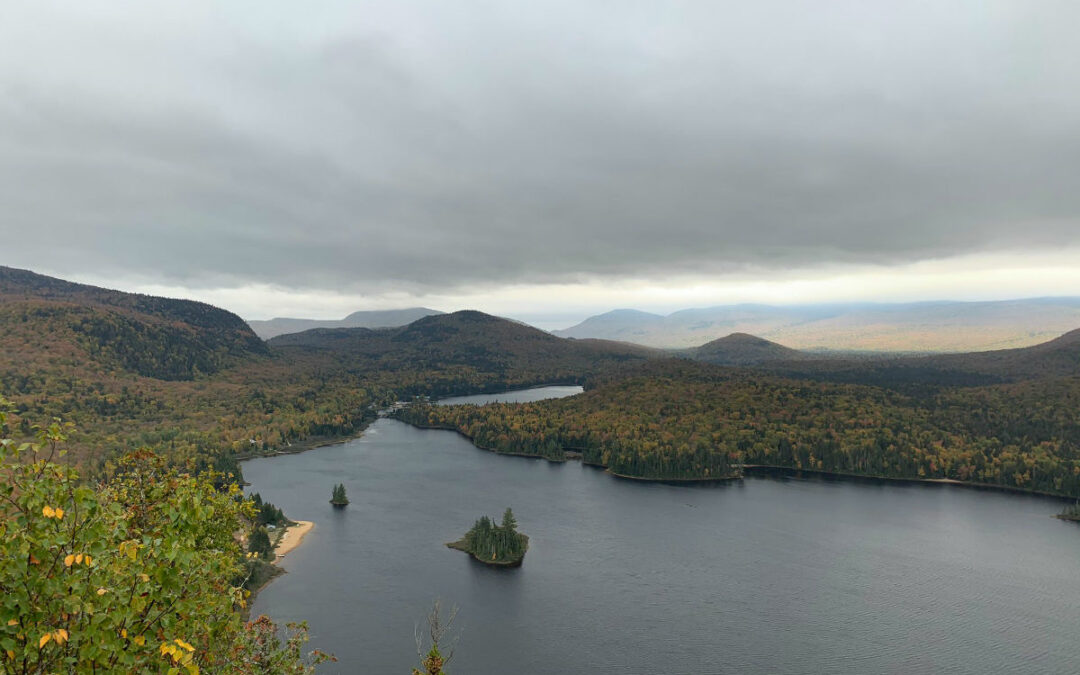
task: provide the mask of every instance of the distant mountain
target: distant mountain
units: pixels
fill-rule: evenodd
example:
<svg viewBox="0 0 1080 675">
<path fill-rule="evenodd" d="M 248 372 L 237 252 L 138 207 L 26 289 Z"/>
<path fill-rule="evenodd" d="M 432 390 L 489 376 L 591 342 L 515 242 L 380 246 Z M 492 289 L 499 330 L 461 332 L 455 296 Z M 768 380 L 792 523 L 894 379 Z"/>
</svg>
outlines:
<svg viewBox="0 0 1080 675">
<path fill-rule="evenodd" d="M 184 380 L 215 372 L 253 355 L 268 355 L 268 349 L 239 316 L 205 303 L 122 292 L 70 282 L 14 268 L 0 267 L 0 373 L 6 364 L 14 371 L 25 369 L 28 364 L 38 363 L 39 370 L 67 361 L 80 367 L 119 370 L 164 380 Z"/>
<path fill-rule="evenodd" d="M 291 359 L 309 359 L 329 368 L 360 372 L 369 371 L 396 373 L 400 379 L 412 372 L 417 373 L 417 386 L 440 394 L 440 381 L 450 373 L 459 379 L 467 372 L 476 380 L 476 388 L 493 390 L 499 386 L 548 382 L 582 382 L 588 376 L 628 362 L 636 362 L 662 354 L 656 350 L 633 344 L 599 340 L 577 340 L 560 338 L 525 324 L 476 311 L 465 310 L 447 314 L 428 316 L 401 327 L 380 329 L 352 328 L 321 328 L 276 337 L 267 342 L 274 352 Z"/>
<path fill-rule="evenodd" d="M 901 362 L 919 365 L 929 365 L 941 369 L 984 374 L 1010 381 L 1069 376 L 1080 376 L 1080 329 L 1075 329 L 1053 340 L 1029 347 L 962 354 L 955 354 L 905 359 Z"/>
<path fill-rule="evenodd" d="M 1080 381 L 1080 328 L 1050 341 L 1029 347 L 990 351 L 920 356 L 893 356 L 881 355 L 875 358 L 822 357 L 800 360 L 763 361 L 756 365 L 761 370 L 778 375 L 884 387 L 909 391 L 933 391 L 941 387 L 968 387 L 1056 379 L 1071 379 Z"/>
<path fill-rule="evenodd" d="M 786 347 L 777 343 L 744 333 L 735 333 L 715 340 L 687 352 L 690 357 L 697 360 L 720 365 L 741 366 L 755 365 L 776 361 L 796 361 L 812 357 L 802 352 Z"/>
<path fill-rule="evenodd" d="M 747 333 L 800 350 L 837 351 L 962 352 L 1023 347 L 1044 342 L 1080 326 L 1080 298 L 1069 297 L 983 302 L 938 302 L 879 304 L 816 305 L 782 307 L 750 304 L 684 310 L 664 316 L 631 310 L 618 310 L 589 318 L 582 323 L 553 333 L 563 337 L 621 340 L 661 348 L 691 348 L 735 332 Z"/>
<path fill-rule="evenodd" d="M 317 328 L 374 328 L 395 327 L 405 325 L 423 317 L 442 314 L 440 311 L 420 307 L 394 310 L 368 311 L 357 311 L 340 320 L 321 320 L 286 318 L 276 318 L 269 320 L 249 320 L 248 324 L 259 337 L 266 340 L 285 334 L 296 333 Z"/>
</svg>

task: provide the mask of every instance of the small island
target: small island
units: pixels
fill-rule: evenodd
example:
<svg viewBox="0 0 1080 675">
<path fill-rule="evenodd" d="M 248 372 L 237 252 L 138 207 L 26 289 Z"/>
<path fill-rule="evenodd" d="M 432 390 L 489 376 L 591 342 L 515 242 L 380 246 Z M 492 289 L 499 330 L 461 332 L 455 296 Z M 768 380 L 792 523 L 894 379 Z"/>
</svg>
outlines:
<svg viewBox="0 0 1080 675">
<path fill-rule="evenodd" d="M 1058 518 L 1071 521 L 1080 522 L 1080 500 L 1074 504 L 1065 507 L 1061 513 L 1057 515 Z"/>
<path fill-rule="evenodd" d="M 517 522 L 509 506 L 504 513 L 501 524 L 495 525 L 491 519 L 486 516 L 480 518 L 461 540 L 445 544 L 450 548 L 466 552 L 476 560 L 485 564 L 502 567 L 517 567 L 521 565 L 528 546 L 528 537 L 516 530 Z"/>
<path fill-rule="evenodd" d="M 344 485 L 342 484 L 337 484 L 332 491 L 332 496 L 329 502 L 334 506 L 340 508 L 349 504 Z"/>
</svg>

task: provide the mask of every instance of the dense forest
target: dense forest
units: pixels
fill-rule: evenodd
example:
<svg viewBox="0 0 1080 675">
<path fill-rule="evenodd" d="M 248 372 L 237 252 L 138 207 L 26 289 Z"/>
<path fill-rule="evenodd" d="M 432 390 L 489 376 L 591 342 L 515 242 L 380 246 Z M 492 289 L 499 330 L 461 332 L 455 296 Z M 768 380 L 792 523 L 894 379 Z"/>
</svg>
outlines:
<svg viewBox="0 0 1080 675">
<path fill-rule="evenodd" d="M 25 439 L 32 422 L 57 417 L 75 423 L 70 456 L 91 477 L 109 473 L 111 459 L 138 448 L 152 448 L 176 465 L 196 470 L 210 468 L 239 476 L 238 460 L 253 455 L 304 447 L 323 439 L 354 435 L 374 419 L 378 409 L 400 397 L 470 393 L 557 382 L 574 383 L 644 360 L 654 351 L 611 342 L 561 340 L 536 329 L 473 311 L 428 317 L 403 328 L 315 330 L 262 343 L 238 316 L 205 304 L 111 291 L 0 267 L 0 392 L 16 405 L 12 434 Z"/>
<path fill-rule="evenodd" d="M 401 419 L 419 425 L 457 429 L 488 450 L 561 459 L 567 450 L 580 452 L 584 460 L 625 476 L 660 479 L 732 478 L 747 464 L 894 478 L 948 479 L 1080 497 L 1080 424 L 1076 412 L 1080 397 L 1080 375 L 984 387 L 943 387 L 918 395 L 881 387 L 781 377 L 759 372 L 672 360 L 646 363 L 634 374 L 609 380 L 579 396 L 522 404 L 438 406 L 419 402 L 400 412 Z"/>
<path fill-rule="evenodd" d="M 530 404 L 442 408 L 419 403 L 401 414 L 412 423 L 458 429 L 486 449 L 564 459 L 567 449 L 622 476 L 673 479 L 725 478 L 739 475 L 747 464 L 887 477 L 953 479 L 1080 497 L 1079 428 L 1075 413 L 1080 389 L 1080 330 L 1037 347 L 975 354 L 885 359 L 803 359 L 796 352 L 747 336 L 732 336 L 706 346 L 714 358 L 758 363 L 755 367 L 728 368 L 662 356 L 662 352 L 619 343 L 558 338 L 528 326 L 471 311 L 426 317 L 398 329 L 317 329 L 261 343 L 236 315 L 203 304 L 108 291 L 5 268 L 0 272 L 0 390 L 16 404 L 8 432 L 26 439 L 33 421 L 59 417 L 76 424 L 71 456 L 88 476 L 109 475 L 115 458 L 137 448 L 152 448 L 176 466 L 238 474 L 237 460 L 255 454 L 301 448 L 320 439 L 357 434 L 393 399 L 489 391 L 547 383 L 583 383 L 589 390 L 583 397 Z"/>
</svg>

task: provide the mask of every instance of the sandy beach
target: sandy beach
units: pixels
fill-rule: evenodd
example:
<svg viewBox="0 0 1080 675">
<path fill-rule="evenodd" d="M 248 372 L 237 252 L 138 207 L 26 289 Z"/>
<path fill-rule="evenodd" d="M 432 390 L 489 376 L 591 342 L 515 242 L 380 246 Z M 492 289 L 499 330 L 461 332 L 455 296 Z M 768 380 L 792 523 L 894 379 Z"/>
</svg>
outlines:
<svg viewBox="0 0 1080 675">
<path fill-rule="evenodd" d="M 314 523 L 310 521 L 297 521 L 296 525 L 288 527 L 275 548 L 276 556 L 275 560 L 279 560 L 299 545 L 306 534 L 314 527 Z"/>
</svg>

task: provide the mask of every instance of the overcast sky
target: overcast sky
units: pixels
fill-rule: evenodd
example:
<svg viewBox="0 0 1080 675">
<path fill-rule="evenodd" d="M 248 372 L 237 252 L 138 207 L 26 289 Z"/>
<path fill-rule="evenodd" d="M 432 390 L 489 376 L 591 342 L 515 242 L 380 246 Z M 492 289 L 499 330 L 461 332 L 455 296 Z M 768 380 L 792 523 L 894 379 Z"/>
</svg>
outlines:
<svg viewBox="0 0 1080 675">
<path fill-rule="evenodd" d="M 254 319 L 283 315 L 337 318 L 353 310 L 424 304 L 446 310 L 467 306 L 557 324 L 614 306 L 658 310 L 746 301 L 794 302 L 1080 295 L 1080 2 L 722 1 L 343 2 L 158 2 L 9 0 L 0 5 L 0 263 L 103 285 L 205 299 Z"/>
</svg>

